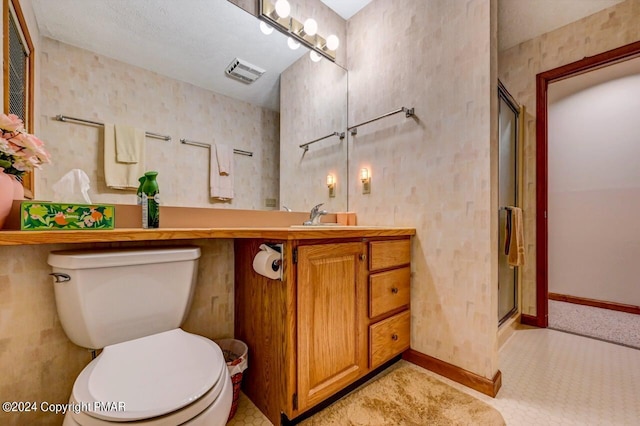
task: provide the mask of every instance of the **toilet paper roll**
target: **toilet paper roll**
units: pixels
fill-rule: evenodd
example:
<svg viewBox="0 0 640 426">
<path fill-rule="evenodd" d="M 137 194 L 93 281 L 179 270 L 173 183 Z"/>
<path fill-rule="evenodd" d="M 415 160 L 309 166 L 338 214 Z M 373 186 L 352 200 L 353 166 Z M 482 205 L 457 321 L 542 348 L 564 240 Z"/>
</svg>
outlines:
<svg viewBox="0 0 640 426">
<path fill-rule="evenodd" d="M 255 272 L 271 279 L 281 279 L 281 254 L 268 246 L 264 245 L 260 245 L 261 251 L 256 254 L 253 261 L 253 268 Z"/>
</svg>

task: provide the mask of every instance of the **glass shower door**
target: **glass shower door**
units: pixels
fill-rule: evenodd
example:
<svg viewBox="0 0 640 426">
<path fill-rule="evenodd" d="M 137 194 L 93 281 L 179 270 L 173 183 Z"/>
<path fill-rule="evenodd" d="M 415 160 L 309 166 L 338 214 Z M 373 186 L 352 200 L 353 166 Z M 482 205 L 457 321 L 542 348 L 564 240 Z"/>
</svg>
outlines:
<svg viewBox="0 0 640 426">
<path fill-rule="evenodd" d="M 519 108 L 513 99 L 500 82 L 499 84 L 499 134 L 498 191 L 499 242 L 498 261 L 498 319 L 500 325 L 517 311 L 517 269 L 509 266 L 505 252 L 505 232 L 507 213 L 506 206 L 517 206 L 517 172 L 518 120 Z"/>
</svg>

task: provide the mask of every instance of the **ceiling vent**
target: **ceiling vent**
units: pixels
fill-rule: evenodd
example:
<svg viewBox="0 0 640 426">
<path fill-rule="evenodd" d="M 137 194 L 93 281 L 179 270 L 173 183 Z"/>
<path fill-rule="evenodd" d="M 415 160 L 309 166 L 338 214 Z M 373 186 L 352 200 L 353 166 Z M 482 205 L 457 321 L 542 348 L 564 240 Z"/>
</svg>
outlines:
<svg viewBox="0 0 640 426">
<path fill-rule="evenodd" d="M 262 69 L 239 58 L 235 58 L 228 66 L 225 71 L 228 76 L 236 79 L 243 82 L 243 83 L 250 84 L 257 80 L 264 72 L 266 71 Z"/>
</svg>

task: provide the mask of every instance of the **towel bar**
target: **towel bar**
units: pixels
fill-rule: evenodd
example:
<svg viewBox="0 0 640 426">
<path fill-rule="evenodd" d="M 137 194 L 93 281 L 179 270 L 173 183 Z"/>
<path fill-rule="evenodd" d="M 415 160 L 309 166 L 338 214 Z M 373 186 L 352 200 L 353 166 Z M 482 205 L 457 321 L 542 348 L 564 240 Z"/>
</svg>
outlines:
<svg viewBox="0 0 640 426">
<path fill-rule="evenodd" d="M 58 115 L 54 118 L 58 121 L 65 122 L 74 122 L 98 126 L 104 126 L 104 123 L 99 122 L 90 120 L 82 119 L 61 115 Z M 145 136 L 152 138 L 159 139 L 167 141 L 171 141 L 171 137 L 167 135 L 163 135 L 151 132 L 145 132 Z"/>
<path fill-rule="evenodd" d="M 204 143 L 195 141 L 188 140 L 183 138 L 179 140 L 183 144 L 184 144 L 201 147 L 206 148 L 211 148 L 211 146 L 212 145 Z M 233 153 L 236 154 L 241 155 L 248 156 L 252 157 L 254 152 L 236 149 L 233 149 Z"/>
</svg>

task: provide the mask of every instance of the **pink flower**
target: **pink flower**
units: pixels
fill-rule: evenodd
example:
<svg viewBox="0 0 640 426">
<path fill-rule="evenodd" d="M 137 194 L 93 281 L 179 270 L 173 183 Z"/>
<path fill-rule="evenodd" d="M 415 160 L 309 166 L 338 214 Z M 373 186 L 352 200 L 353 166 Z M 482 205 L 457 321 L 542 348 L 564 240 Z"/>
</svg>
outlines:
<svg viewBox="0 0 640 426">
<path fill-rule="evenodd" d="M 19 176 L 36 168 L 40 168 L 42 164 L 51 162 L 49 154 L 44 147 L 44 143 L 40 139 L 24 130 L 22 120 L 15 115 L 0 114 L 0 165 L 5 169 L 5 173 L 14 174 Z"/>
<path fill-rule="evenodd" d="M 0 128 L 7 132 L 14 132 L 20 129 L 23 129 L 23 121 L 17 116 L 13 114 L 6 115 L 4 114 L 0 114 Z"/>
<path fill-rule="evenodd" d="M 36 157 L 39 163 L 49 163 L 50 159 L 49 155 L 44 148 L 44 143 L 40 139 L 33 135 L 25 133 L 18 133 L 17 135 L 11 138 L 11 143 L 12 142 L 19 146 L 24 148 L 25 153 L 27 157 Z"/>
<path fill-rule="evenodd" d="M 10 142 L 5 139 L 0 137 L 0 152 L 4 153 L 8 155 L 15 155 L 16 153 L 15 145 L 11 144 Z"/>
</svg>

